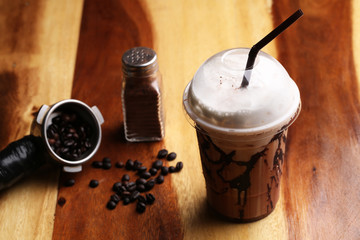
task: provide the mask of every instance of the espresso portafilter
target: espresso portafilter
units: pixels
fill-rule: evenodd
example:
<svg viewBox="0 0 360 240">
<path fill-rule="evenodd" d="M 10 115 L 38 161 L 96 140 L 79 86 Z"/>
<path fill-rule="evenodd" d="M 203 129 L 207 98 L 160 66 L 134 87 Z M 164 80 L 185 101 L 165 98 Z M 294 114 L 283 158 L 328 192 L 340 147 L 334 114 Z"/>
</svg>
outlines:
<svg viewBox="0 0 360 240">
<path fill-rule="evenodd" d="M 0 190 L 11 186 L 23 177 L 32 173 L 37 169 L 48 163 L 58 165 L 66 172 L 80 172 L 83 164 L 92 158 L 97 151 L 100 145 L 102 135 L 101 126 L 104 121 L 102 114 L 96 106 L 90 107 L 82 101 L 71 99 L 65 99 L 50 106 L 46 105 L 41 106 L 33 120 L 31 127 L 30 134 L 16 141 L 11 143 L 4 149 L 0 153 Z M 62 113 L 68 112 L 74 113 L 89 129 L 92 133 L 86 138 L 87 144 L 86 151 L 82 152 L 75 158 L 67 157 L 59 153 L 50 142 L 51 138 L 48 129 L 52 124 L 55 119 L 60 117 Z"/>
</svg>

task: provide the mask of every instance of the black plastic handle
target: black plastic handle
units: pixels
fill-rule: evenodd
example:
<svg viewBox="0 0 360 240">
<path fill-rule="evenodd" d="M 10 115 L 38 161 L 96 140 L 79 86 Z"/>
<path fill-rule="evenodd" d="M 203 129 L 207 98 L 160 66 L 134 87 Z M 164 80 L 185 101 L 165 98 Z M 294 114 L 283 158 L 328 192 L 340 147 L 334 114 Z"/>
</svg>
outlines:
<svg viewBox="0 0 360 240">
<path fill-rule="evenodd" d="M 23 177 L 29 174 L 40 167 L 45 163 L 43 142 L 42 144 L 42 138 L 29 135 L 19 140 L 11 143 L 4 149 L 0 153 L 0 190 L 7 188 L 11 186 Z"/>
</svg>

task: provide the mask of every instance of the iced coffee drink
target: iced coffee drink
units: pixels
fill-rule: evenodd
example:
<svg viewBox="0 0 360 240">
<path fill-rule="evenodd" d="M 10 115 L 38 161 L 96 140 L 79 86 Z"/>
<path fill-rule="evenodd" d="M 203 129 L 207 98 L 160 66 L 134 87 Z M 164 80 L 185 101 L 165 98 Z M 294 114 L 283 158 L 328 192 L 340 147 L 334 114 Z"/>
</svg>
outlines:
<svg viewBox="0 0 360 240">
<path fill-rule="evenodd" d="M 207 199 L 211 208 L 221 215 L 227 218 L 242 222 L 248 222 L 260 219 L 271 213 L 275 207 L 279 197 L 280 182 L 285 162 L 284 154 L 288 128 L 295 120 L 299 113 L 301 105 L 300 96 L 298 88 L 281 64 L 271 56 L 263 52 L 259 52 L 254 67 L 251 71 L 251 78 L 246 88 L 240 88 L 243 76 L 250 76 L 249 72 L 244 71 L 249 50 L 240 48 L 223 51 L 211 57 L 201 66 L 185 89 L 183 99 L 183 103 L 190 120 L 196 128 L 204 176 L 206 181 Z"/>
</svg>

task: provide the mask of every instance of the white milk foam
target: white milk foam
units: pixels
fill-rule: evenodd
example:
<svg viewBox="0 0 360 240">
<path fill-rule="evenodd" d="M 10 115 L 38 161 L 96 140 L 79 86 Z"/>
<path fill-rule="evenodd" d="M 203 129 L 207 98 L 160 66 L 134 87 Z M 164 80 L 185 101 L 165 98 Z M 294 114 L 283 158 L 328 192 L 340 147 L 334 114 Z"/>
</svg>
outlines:
<svg viewBox="0 0 360 240">
<path fill-rule="evenodd" d="M 220 127 L 238 129 L 245 129 L 261 127 L 265 125 L 273 125 L 289 118 L 289 114 L 293 115 L 296 111 L 300 102 L 300 95 L 297 86 L 280 63 L 276 59 L 261 51 L 257 56 L 254 68 L 251 72 L 249 84 L 246 88 L 240 88 L 248 55 L 249 49 L 232 49 L 221 52 L 208 59 L 199 69 L 190 83 L 186 91 L 188 103 L 184 103 L 186 111 L 195 122 L 203 122 Z"/>
</svg>

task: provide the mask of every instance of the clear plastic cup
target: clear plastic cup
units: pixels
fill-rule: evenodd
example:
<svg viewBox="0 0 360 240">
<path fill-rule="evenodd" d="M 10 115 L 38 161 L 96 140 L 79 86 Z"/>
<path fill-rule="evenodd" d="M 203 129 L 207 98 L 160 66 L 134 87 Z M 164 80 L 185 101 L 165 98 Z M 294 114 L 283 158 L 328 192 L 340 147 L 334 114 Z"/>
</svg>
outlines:
<svg viewBox="0 0 360 240">
<path fill-rule="evenodd" d="M 191 124 L 196 128 L 204 177 L 206 182 L 207 198 L 210 207 L 218 213 L 226 218 L 241 222 L 249 222 L 262 219 L 273 211 L 279 198 L 280 183 L 284 161 L 285 147 L 288 127 L 296 120 L 301 108 L 300 94 L 297 86 L 280 63 L 269 55 L 263 52 L 259 52 L 253 70 L 252 68 L 250 83 L 246 88 L 240 88 L 243 75 L 248 76 L 248 72 L 244 70 L 249 50 L 245 48 L 237 48 L 223 51 L 216 54 L 203 63 L 185 89 L 183 97 L 183 105 Z"/>
</svg>

